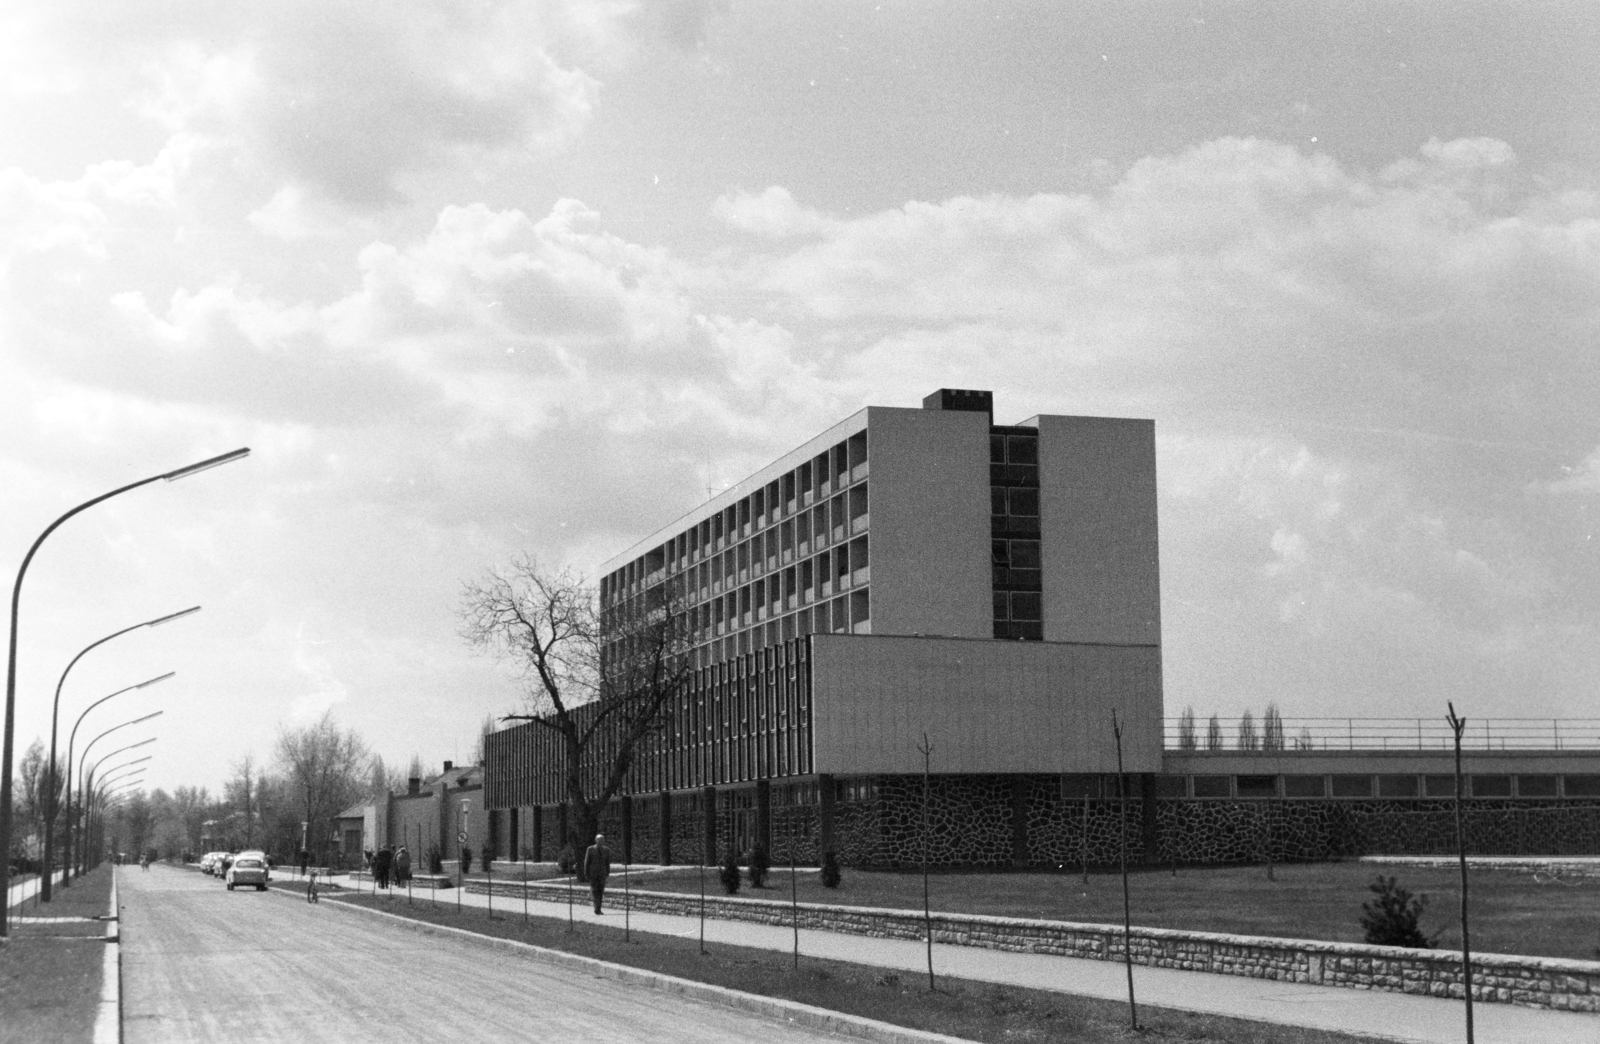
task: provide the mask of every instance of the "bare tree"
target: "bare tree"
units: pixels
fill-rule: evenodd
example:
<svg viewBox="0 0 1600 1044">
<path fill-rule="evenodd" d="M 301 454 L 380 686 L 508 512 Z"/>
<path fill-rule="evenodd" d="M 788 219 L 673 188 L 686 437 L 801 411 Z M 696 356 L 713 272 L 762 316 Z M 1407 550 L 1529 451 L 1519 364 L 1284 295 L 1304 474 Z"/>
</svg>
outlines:
<svg viewBox="0 0 1600 1044">
<path fill-rule="evenodd" d="M 1260 748 L 1260 738 L 1252 712 L 1247 709 L 1243 713 L 1238 725 L 1237 735 L 1238 749 L 1242 751 L 1254 751 Z"/>
<path fill-rule="evenodd" d="M 561 749 L 563 786 L 575 815 L 570 817 L 568 842 L 576 853 L 596 834 L 603 811 L 625 784 L 641 742 L 663 727 L 666 709 L 688 681 L 690 636 L 673 581 L 665 581 L 607 608 L 602 622 L 594 591 L 570 571 L 550 572 L 525 555 L 503 570 L 491 570 L 482 579 L 465 584 L 460 611 L 462 637 L 472 645 L 495 652 L 515 663 L 526 681 L 530 714 L 506 716 L 553 732 Z"/>
<path fill-rule="evenodd" d="M 486 753 L 487 737 L 498 730 L 498 725 L 493 714 L 488 714 L 481 724 L 474 753 L 474 764 L 480 766 L 486 763 Z"/>
<path fill-rule="evenodd" d="M 401 774 L 399 769 L 390 769 L 381 755 L 373 755 L 369 774 L 370 778 L 369 788 L 372 800 L 380 802 L 390 794 L 404 791 L 406 787 L 406 777 Z M 414 754 L 413 760 L 417 760 Z"/>
<path fill-rule="evenodd" d="M 1197 746 L 1197 737 L 1194 711 L 1192 706 L 1186 706 L 1179 719 L 1178 728 L 1178 748 L 1185 751 L 1194 751 Z"/>
<path fill-rule="evenodd" d="M 316 723 L 297 729 L 280 729 L 275 754 L 288 792 L 285 796 L 291 807 L 299 806 L 305 810 L 299 818 L 308 823 L 308 845 L 314 853 L 325 848 L 334 817 L 362 796 L 369 782 L 370 755 L 364 741 L 352 730 L 339 729 L 328 710 Z"/>
<path fill-rule="evenodd" d="M 1263 722 L 1262 749 L 1269 751 L 1279 751 L 1285 748 L 1285 738 L 1283 721 L 1276 702 L 1268 702 L 1265 712 Z"/>
<path fill-rule="evenodd" d="M 230 807 L 230 817 L 239 816 L 242 830 L 244 847 L 253 849 L 256 838 L 256 820 L 259 812 L 257 791 L 258 785 L 257 772 L 252 754 L 247 754 L 234 765 L 234 775 L 224 784 L 224 800 Z"/>
<path fill-rule="evenodd" d="M 1208 719 L 1206 737 L 1206 749 L 1212 751 L 1219 751 L 1224 749 L 1225 743 L 1223 731 L 1219 717 L 1214 714 Z"/>
</svg>

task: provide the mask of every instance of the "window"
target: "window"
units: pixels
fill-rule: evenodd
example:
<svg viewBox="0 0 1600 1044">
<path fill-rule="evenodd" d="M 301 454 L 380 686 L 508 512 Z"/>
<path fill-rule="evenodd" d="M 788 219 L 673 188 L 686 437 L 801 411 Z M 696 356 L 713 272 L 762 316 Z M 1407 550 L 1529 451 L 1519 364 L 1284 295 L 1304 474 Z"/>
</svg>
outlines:
<svg viewBox="0 0 1600 1044">
<path fill-rule="evenodd" d="M 1240 775 L 1235 778 L 1238 798 L 1271 798 L 1277 796 L 1277 777 L 1273 775 Z"/>
<path fill-rule="evenodd" d="M 1033 540 L 1018 540 L 1010 542 L 1009 556 L 1011 567 L 1017 569 L 1038 569 L 1041 565 L 1040 542 Z"/>
<path fill-rule="evenodd" d="M 1010 594 L 1012 619 L 1030 621 L 1040 621 L 1042 617 L 1042 597 L 1039 593 L 1023 592 L 1014 592 Z"/>
<path fill-rule="evenodd" d="M 1454 774 L 1428 774 L 1423 779 L 1425 795 L 1429 797 L 1454 797 L 1456 793 L 1456 780 Z"/>
<path fill-rule="evenodd" d="M 991 464 L 1004 464 L 1006 460 L 1006 451 L 1005 436 L 991 433 L 990 440 Z"/>
<path fill-rule="evenodd" d="M 1517 791 L 1519 797 L 1528 798 L 1555 798 L 1557 794 L 1557 777 L 1553 775 L 1523 775 L 1517 777 Z"/>
<path fill-rule="evenodd" d="M 1154 790 L 1156 798 L 1183 798 L 1187 796 L 1187 777 L 1179 775 L 1156 775 L 1154 779 Z"/>
<path fill-rule="evenodd" d="M 1414 798 L 1418 796 L 1418 776 L 1408 774 L 1404 775 L 1391 774 L 1378 776 L 1378 796 L 1382 798 Z"/>
<path fill-rule="evenodd" d="M 1510 775 L 1472 775 L 1471 780 L 1471 792 L 1473 797 L 1509 798 L 1512 792 Z"/>
<path fill-rule="evenodd" d="M 1600 797 L 1600 775 L 1565 775 L 1564 780 L 1564 793 L 1566 797 Z"/>
<path fill-rule="evenodd" d="M 1194 798 L 1227 798 L 1231 796 L 1231 777 L 1224 775 L 1194 775 L 1192 779 L 1192 790 Z"/>
<path fill-rule="evenodd" d="M 1004 621 L 1009 620 L 1009 598 L 1006 592 L 996 590 L 993 594 L 993 620 L 998 621 Z"/>
<path fill-rule="evenodd" d="M 1336 798 L 1371 798 L 1373 794 L 1373 781 L 1371 775 L 1333 775 L 1330 780 L 1332 796 Z"/>
<path fill-rule="evenodd" d="M 995 488 L 991 487 L 991 515 L 1003 516 L 1007 514 L 1007 492 L 1005 488 Z"/>
<path fill-rule="evenodd" d="M 992 545 L 992 564 L 996 566 L 1005 567 L 1010 564 L 1010 552 L 1008 540 L 993 540 Z"/>
<path fill-rule="evenodd" d="M 1038 461 L 1038 439 L 1036 435 L 1012 435 L 1007 438 L 1007 454 L 1009 463 L 1023 465 L 1035 465 Z"/>
<path fill-rule="evenodd" d="M 1320 775 L 1293 774 L 1283 776 L 1283 793 L 1286 798 L 1321 798 L 1325 796 L 1325 784 L 1324 777 Z"/>
</svg>

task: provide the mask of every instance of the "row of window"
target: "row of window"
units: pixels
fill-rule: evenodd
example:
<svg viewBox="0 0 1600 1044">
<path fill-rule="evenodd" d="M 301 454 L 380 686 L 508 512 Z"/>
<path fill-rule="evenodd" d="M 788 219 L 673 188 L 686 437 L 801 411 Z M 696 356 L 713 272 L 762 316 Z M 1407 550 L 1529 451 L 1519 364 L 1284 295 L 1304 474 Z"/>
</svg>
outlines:
<svg viewBox="0 0 1600 1044">
<path fill-rule="evenodd" d="M 602 603 L 640 592 L 666 574 L 679 572 L 805 509 L 828 502 L 830 495 L 866 478 L 868 471 L 868 434 L 863 430 L 834 446 L 601 579 Z M 790 526 L 790 540 L 805 539 L 797 528 Z M 830 526 L 837 525 L 830 510 L 827 516 Z M 810 519 L 814 534 L 817 519 Z"/>
<path fill-rule="evenodd" d="M 1371 799 L 1454 798 L 1456 781 L 1453 774 L 1361 774 L 1162 775 L 1155 777 L 1155 796 L 1163 798 L 1223 799 L 1322 798 Z M 1478 798 L 1526 798 L 1535 799 L 1600 797 L 1600 774 L 1476 774 L 1465 775 L 1466 796 Z M 1071 799 L 1117 797 L 1117 776 L 1070 775 L 1061 777 L 1061 796 Z"/>
<path fill-rule="evenodd" d="M 844 594 L 723 637 L 713 639 L 696 647 L 692 654 L 696 667 L 706 667 L 737 656 L 755 652 L 801 636 L 817 633 L 871 633 L 871 611 L 870 588 L 862 587 Z"/>
</svg>

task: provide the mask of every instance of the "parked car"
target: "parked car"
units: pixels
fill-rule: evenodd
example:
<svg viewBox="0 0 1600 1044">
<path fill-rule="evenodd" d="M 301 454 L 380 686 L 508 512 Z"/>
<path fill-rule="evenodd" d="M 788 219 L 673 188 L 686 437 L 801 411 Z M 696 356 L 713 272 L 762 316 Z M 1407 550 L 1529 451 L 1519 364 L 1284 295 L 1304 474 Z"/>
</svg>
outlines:
<svg viewBox="0 0 1600 1044">
<path fill-rule="evenodd" d="M 251 885 L 262 891 L 266 889 L 269 878 L 269 871 L 267 858 L 264 853 L 258 850 L 239 852 L 224 875 L 228 890 L 233 890 L 236 886 Z"/>
</svg>

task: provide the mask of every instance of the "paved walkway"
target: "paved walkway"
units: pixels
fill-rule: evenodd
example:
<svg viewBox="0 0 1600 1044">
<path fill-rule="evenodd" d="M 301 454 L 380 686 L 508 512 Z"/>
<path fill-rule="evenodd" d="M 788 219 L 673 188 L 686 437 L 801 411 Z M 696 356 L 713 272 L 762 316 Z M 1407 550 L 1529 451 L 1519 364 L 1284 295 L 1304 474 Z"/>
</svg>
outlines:
<svg viewBox="0 0 1600 1044">
<path fill-rule="evenodd" d="M 34 898 L 40 890 L 41 877 L 35 876 L 24 882 L 8 887 L 7 902 L 7 909 L 15 907 L 29 899 Z M 54 875 L 53 882 L 58 884 L 62 879 L 63 871 L 57 870 Z"/>
<path fill-rule="evenodd" d="M 1421 1044 L 1456 1044 L 1465 1039 L 1463 1004 L 1459 1001 L 1384 992 L 1306 985 L 1135 965 L 1134 974 L 1137 1003 Z M 1127 999 L 1126 972 L 1120 963 L 934 944 L 935 974 L 1118 1000 Z M 1600 1044 L 1600 1016 L 1479 1002 L 1474 1007 L 1476 1041 L 1483 1044 Z M 799 932 L 801 954 L 926 974 L 926 944 L 804 929 Z M 705 923 L 706 941 L 789 952 L 793 944 L 793 928 L 709 919 Z M 627 915 L 633 930 L 694 938 L 701 931 L 697 918 L 638 912 Z M 623 923 L 622 892 L 614 876 L 604 916 L 595 916 L 588 906 L 586 888 L 574 888 L 572 909 L 577 920 L 621 929 Z M 487 910 L 489 897 L 450 890 L 414 894 L 411 901 Z M 530 916 L 566 919 L 568 905 L 532 898 L 527 907 Z M 497 914 L 520 916 L 522 901 L 498 895 L 492 901 Z M 397 913 L 407 904 L 405 891 L 389 893 Z M 470 918 L 459 925 L 471 930 Z M 369 881 L 360 891 L 373 891 Z"/>
</svg>

